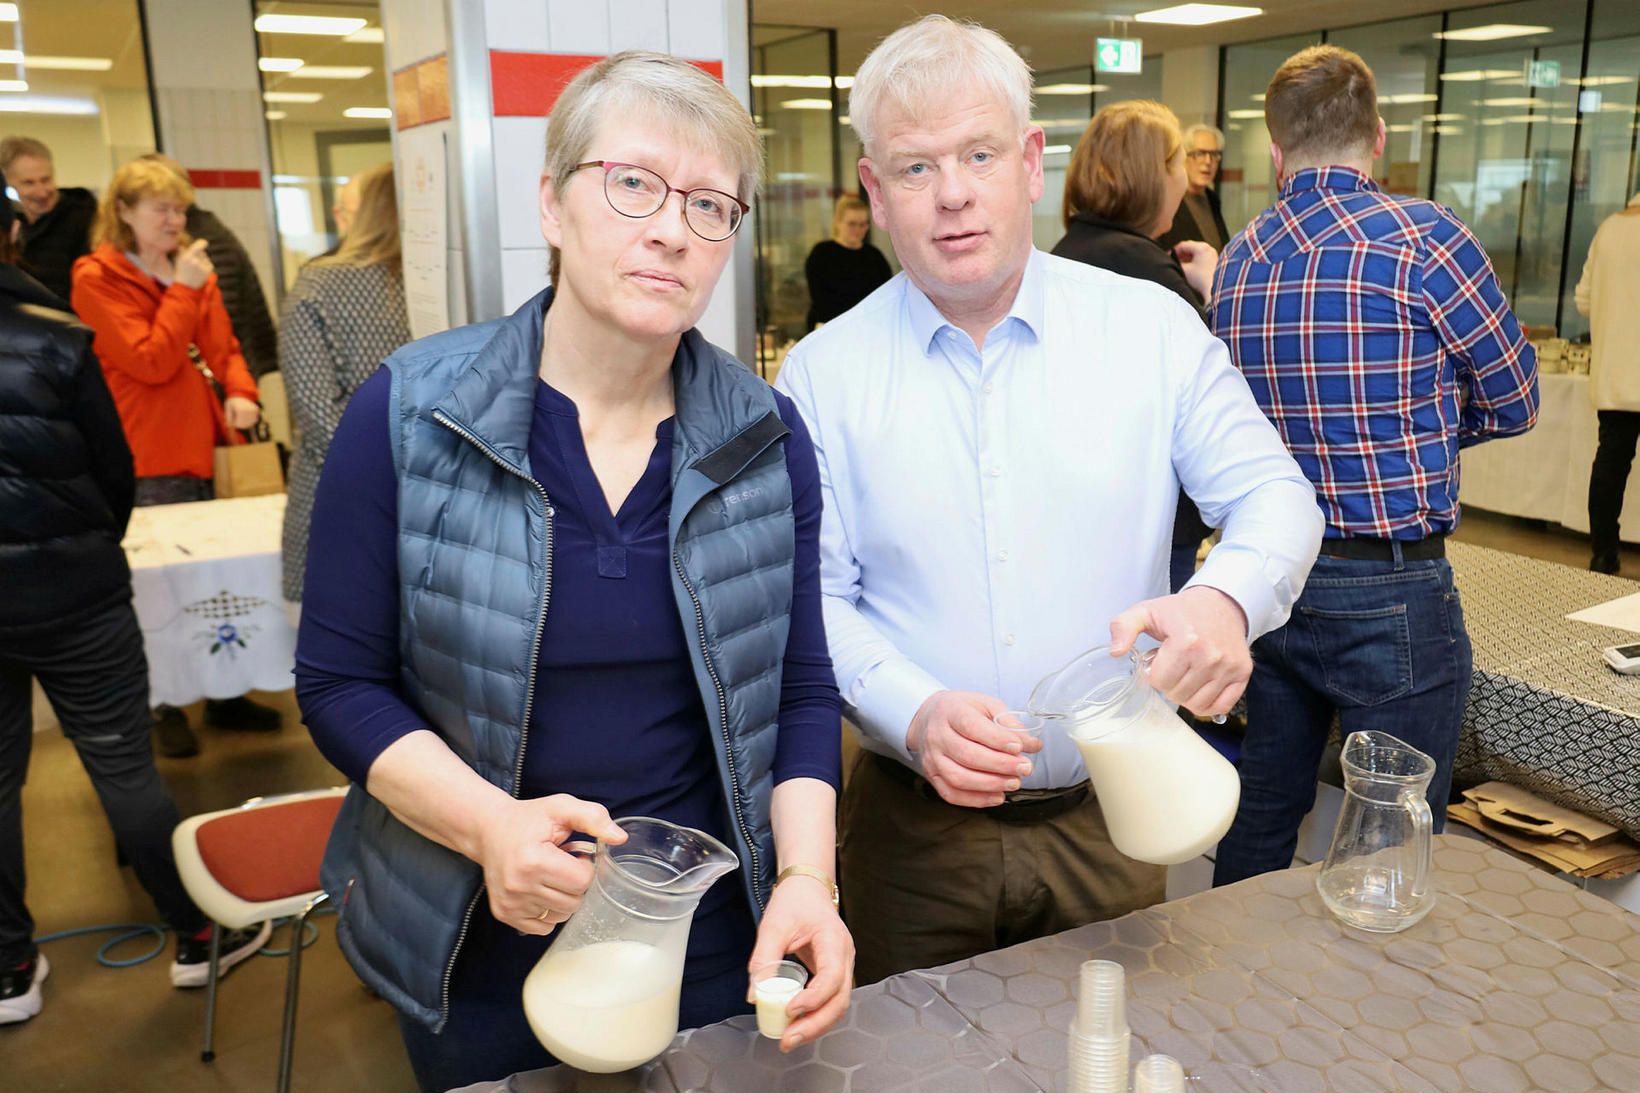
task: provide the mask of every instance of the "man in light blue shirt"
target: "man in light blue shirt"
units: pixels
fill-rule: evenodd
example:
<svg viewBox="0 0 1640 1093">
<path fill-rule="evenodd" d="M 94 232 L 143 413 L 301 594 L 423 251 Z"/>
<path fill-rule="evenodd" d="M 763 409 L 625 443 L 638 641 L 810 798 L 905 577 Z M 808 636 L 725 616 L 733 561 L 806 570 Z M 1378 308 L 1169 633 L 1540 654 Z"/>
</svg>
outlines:
<svg viewBox="0 0 1640 1093">
<path fill-rule="evenodd" d="M 792 350 L 778 381 L 804 414 L 818 451 L 825 504 L 821 543 L 825 619 L 839 683 L 866 750 L 844 793 L 841 871 L 846 914 L 857 941 L 859 982 L 940 963 L 1125 912 L 1162 898 L 1163 870 L 1126 860 L 1112 848 L 1073 744 L 1052 732 L 1039 754 L 992 718 L 1024 703 L 1035 682 L 1086 649 L 1108 642 L 1121 654 L 1145 633 L 1160 644 L 1151 679 L 1173 700 L 1205 716 L 1229 710 L 1250 675 L 1249 639 L 1283 623 L 1315 557 L 1322 529 L 1312 489 L 1200 318 L 1167 290 L 1033 250 L 1030 207 L 1043 193 L 1043 130 L 1030 124 L 1030 69 L 993 31 L 931 15 L 887 38 L 858 70 L 849 105 L 866 153 L 859 166 L 879 226 L 888 231 L 905 272 Z M 1167 596 L 1171 524 L 1180 483 L 1224 536 L 1187 588 Z"/>
</svg>

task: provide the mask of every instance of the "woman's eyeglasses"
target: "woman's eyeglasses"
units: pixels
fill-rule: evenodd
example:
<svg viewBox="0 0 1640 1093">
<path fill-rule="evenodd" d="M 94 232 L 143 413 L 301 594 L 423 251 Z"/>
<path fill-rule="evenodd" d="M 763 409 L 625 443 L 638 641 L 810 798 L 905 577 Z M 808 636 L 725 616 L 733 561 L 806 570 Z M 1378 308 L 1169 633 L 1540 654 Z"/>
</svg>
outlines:
<svg viewBox="0 0 1640 1093">
<path fill-rule="evenodd" d="M 617 213 L 630 218 L 646 218 L 659 211 L 673 192 L 683 195 L 683 217 L 686 224 L 697 236 L 708 241 L 724 241 L 735 234 L 750 206 L 733 195 L 710 188 L 696 188 L 687 191 L 671 187 L 667 181 L 651 170 L 634 164 L 597 160 L 576 164 L 574 171 L 592 167 L 602 168 L 605 172 L 603 190 L 607 201 Z"/>
</svg>

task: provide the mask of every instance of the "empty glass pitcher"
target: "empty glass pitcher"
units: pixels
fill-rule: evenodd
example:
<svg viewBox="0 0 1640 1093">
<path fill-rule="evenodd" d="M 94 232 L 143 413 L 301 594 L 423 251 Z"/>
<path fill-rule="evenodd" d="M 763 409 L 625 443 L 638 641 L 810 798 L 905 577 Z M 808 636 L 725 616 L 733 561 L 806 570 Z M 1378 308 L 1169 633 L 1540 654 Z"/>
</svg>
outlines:
<svg viewBox="0 0 1640 1093">
<path fill-rule="evenodd" d="M 563 1062 L 588 1072 L 611 1073 L 642 1065 L 662 1052 L 677 1033 L 685 953 L 693 915 L 707 889 L 720 877 L 738 868 L 739 860 L 729 848 L 703 832 L 645 816 L 615 820 L 628 834 L 628 841 L 616 847 L 600 841 L 596 850 L 594 879 L 579 909 L 563 924 L 551 946 L 524 981 L 523 1004 L 531 1028 L 546 1049 Z"/>
<path fill-rule="evenodd" d="M 1063 727 L 1080 750 L 1114 846 L 1137 861 L 1165 865 L 1189 861 L 1215 844 L 1228 829 L 1236 813 L 1241 785 L 1235 768 L 1189 727 L 1147 679 L 1151 653 L 1136 653 L 1114 659 L 1107 645 L 1085 652 L 1038 683 L 1029 700 L 1029 711 Z"/>
<path fill-rule="evenodd" d="M 1374 932 L 1397 932 L 1418 923 L 1436 903 L 1432 883 L 1432 812 L 1425 797 L 1436 767 L 1431 757 L 1390 735 L 1375 731 L 1356 731 L 1346 739 L 1342 755 L 1345 797 L 1328 855 L 1317 879 L 1317 890 L 1328 908 L 1347 925 Z"/>
</svg>

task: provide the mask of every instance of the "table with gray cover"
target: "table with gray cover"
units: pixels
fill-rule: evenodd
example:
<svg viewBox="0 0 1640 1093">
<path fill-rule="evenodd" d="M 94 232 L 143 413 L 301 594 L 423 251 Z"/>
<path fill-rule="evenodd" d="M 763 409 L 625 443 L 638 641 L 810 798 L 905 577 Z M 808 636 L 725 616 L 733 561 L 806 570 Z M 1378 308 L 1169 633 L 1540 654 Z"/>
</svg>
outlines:
<svg viewBox="0 0 1640 1093">
<path fill-rule="evenodd" d="M 681 1034 L 663 1055 L 640 1070 L 605 1077 L 555 1067 L 469 1087 L 466 1093 L 873 1093 L 1024 1093 L 1065 1090 L 1065 1044 L 1079 964 L 1090 957 L 1118 961 L 1127 969 L 1132 1061 L 1157 1050 L 1171 1054 L 1199 1076 L 1191 1091 L 1262 1089 L 1296 1093 L 1384 1093 L 1391 1090 L 1502 1093 L 1640 1090 L 1640 919 L 1476 840 L 1450 835 L 1436 839 L 1437 906 L 1423 921 L 1399 935 L 1374 935 L 1345 928 L 1327 913 L 1314 889 L 1315 867 L 1275 873 L 933 970 L 907 973 L 856 991 L 844 1023 L 820 1040 L 783 1057 L 748 1016 Z"/>
<path fill-rule="evenodd" d="M 1519 786 L 1555 803 L 1605 821 L 1640 840 L 1640 677 L 1622 676 L 1607 668 L 1600 649 L 1636 640 L 1629 632 L 1564 619 L 1565 614 L 1640 591 L 1636 582 L 1481 547 L 1452 543 L 1448 548 L 1474 649 L 1474 676 L 1455 765 L 1455 780 L 1460 787 L 1496 780 Z"/>
</svg>

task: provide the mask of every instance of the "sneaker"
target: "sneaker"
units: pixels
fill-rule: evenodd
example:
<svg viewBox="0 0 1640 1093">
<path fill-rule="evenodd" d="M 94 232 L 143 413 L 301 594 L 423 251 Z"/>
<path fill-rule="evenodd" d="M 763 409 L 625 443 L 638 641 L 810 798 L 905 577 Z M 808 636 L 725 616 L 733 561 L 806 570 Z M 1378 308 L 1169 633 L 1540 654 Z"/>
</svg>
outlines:
<svg viewBox="0 0 1640 1093">
<path fill-rule="evenodd" d="M 154 732 L 157 747 L 161 755 L 170 758 L 186 758 L 196 756 L 199 752 L 198 740 L 189 726 L 185 712 L 175 707 L 163 706 L 155 709 Z"/>
<path fill-rule="evenodd" d="M 220 729 L 264 732 L 278 730 L 281 725 L 281 714 L 276 710 L 242 696 L 226 700 L 210 700 L 206 701 L 204 719 L 207 724 Z"/>
<path fill-rule="evenodd" d="M 0 971 L 0 1024 L 18 1023 L 29 1019 L 41 1012 L 43 1001 L 41 985 L 49 973 L 49 965 L 44 954 L 38 952 L 31 959 L 4 971 Z"/>
<path fill-rule="evenodd" d="M 178 937 L 176 956 L 170 970 L 171 983 L 178 988 L 196 988 L 206 986 L 209 978 L 210 930 L 209 926 L 193 937 Z M 224 976 L 235 966 L 256 954 L 266 943 L 272 932 L 272 921 L 237 929 L 223 929 L 220 942 L 219 977 Z"/>
</svg>

